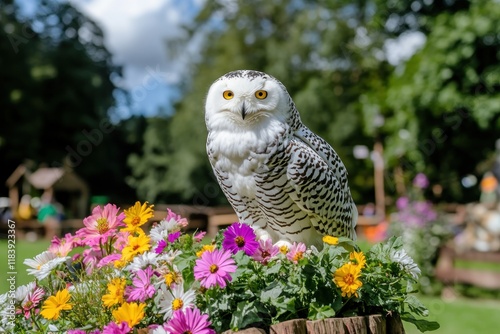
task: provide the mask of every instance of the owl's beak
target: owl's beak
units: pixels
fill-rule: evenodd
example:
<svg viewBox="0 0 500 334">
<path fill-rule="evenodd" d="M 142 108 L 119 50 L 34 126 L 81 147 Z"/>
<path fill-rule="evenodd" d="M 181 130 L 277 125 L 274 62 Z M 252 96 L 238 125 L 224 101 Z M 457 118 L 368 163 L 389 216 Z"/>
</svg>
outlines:
<svg viewBox="0 0 500 334">
<path fill-rule="evenodd" d="M 246 113 L 246 109 L 245 102 L 242 103 L 241 115 L 243 120 L 245 119 Z"/>
</svg>

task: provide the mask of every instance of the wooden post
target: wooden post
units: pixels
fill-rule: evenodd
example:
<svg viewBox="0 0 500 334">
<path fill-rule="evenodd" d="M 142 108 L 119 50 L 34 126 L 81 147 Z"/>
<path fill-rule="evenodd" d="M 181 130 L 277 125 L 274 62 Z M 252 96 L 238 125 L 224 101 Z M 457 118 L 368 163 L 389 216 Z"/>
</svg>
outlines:
<svg viewBox="0 0 500 334">
<path fill-rule="evenodd" d="M 373 158 L 374 168 L 374 175 L 375 197 L 376 211 L 376 215 L 380 217 L 385 218 L 385 201 L 384 178 L 384 169 L 383 150 L 383 146 L 380 140 L 376 140 L 374 144 Z"/>
</svg>

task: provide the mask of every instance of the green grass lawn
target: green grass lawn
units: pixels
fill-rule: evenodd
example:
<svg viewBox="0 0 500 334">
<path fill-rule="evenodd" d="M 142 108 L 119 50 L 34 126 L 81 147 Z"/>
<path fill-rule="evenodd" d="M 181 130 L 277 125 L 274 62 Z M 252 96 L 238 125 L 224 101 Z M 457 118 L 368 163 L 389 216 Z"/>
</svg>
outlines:
<svg viewBox="0 0 500 334">
<path fill-rule="evenodd" d="M 440 322 L 441 328 L 434 332 L 437 334 L 496 333 L 500 327 L 500 301 L 491 299 L 470 299 L 460 298 L 453 301 L 445 301 L 438 297 L 429 297 L 423 296 L 419 298 L 426 305 L 430 311 L 429 320 Z M 47 249 L 49 242 L 42 240 L 32 242 L 17 240 L 16 249 L 16 256 L 17 274 L 16 281 L 18 286 L 29 282 L 34 278 L 26 274 L 26 267 L 23 263 L 24 259 L 31 258 Z M 7 263 L 7 240 L 0 240 L 0 254 L 2 254 L 0 261 L 0 293 L 5 293 L 8 289 L 6 281 Z M 409 323 L 405 323 L 405 328 L 408 334 L 414 334 L 419 333 L 415 326 Z"/>
<path fill-rule="evenodd" d="M 500 328 L 500 301 L 483 299 L 479 300 L 461 298 L 451 301 L 445 301 L 438 297 L 425 297 L 423 296 L 419 299 L 425 304 L 431 313 L 427 320 L 436 321 L 440 324 L 441 328 L 431 333 L 441 334 L 492 333 L 498 333 Z M 413 324 L 405 323 L 405 329 L 408 334 L 413 334 L 420 333 Z"/>
<path fill-rule="evenodd" d="M 19 285 L 27 284 L 35 278 L 27 274 L 26 270 L 28 267 L 22 263 L 27 258 L 32 258 L 46 250 L 51 242 L 44 240 L 39 240 L 32 242 L 21 240 L 16 240 L 16 273 L 17 271 L 16 280 L 16 284 Z M 7 272 L 9 272 L 7 265 L 8 263 L 7 255 L 8 245 L 7 240 L 3 239 L 0 242 L 0 293 L 5 293 L 8 289 L 8 285 L 6 281 L 7 277 Z"/>
</svg>

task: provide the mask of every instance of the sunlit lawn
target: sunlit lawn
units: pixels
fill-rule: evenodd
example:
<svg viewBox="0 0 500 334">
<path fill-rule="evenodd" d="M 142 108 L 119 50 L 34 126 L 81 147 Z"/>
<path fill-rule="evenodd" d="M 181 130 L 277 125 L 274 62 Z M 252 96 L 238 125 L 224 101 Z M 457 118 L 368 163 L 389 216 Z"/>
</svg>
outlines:
<svg viewBox="0 0 500 334">
<path fill-rule="evenodd" d="M 500 301 L 491 299 L 469 299 L 461 298 L 451 301 L 445 301 L 438 297 L 420 297 L 421 301 L 429 308 L 431 316 L 427 319 L 440 322 L 441 328 L 434 333 L 440 334 L 497 333 L 500 327 Z M 31 258 L 47 249 L 49 242 L 41 240 L 31 242 L 18 240 L 16 245 L 17 267 L 17 285 L 25 284 L 31 281 L 32 277 L 26 274 L 26 266 L 22 263 L 25 258 Z M 8 288 L 6 280 L 7 264 L 7 244 L 6 240 L 0 240 L 0 254 L 2 254 L 0 261 L 0 293 L 6 292 Z M 405 328 L 408 334 L 420 333 L 415 326 L 409 323 L 405 323 Z"/>
</svg>

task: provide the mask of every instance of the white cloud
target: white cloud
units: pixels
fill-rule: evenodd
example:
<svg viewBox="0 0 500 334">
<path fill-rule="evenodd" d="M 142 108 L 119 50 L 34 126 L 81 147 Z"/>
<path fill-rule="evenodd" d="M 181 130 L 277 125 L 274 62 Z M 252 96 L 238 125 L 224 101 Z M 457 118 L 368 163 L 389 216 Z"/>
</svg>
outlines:
<svg viewBox="0 0 500 334">
<path fill-rule="evenodd" d="M 201 4 L 200 0 L 67 0 L 86 15 L 95 21 L 103 29 L 106 46 L 113 56 L 113 63 L 123 66 L 123 80 L 115 83 L 131 92 L 132 108 L 142 113 L 149 114 L 155 114 L 159 106 L 168 107 L 169 102 L 175 94 L 172 90 L 172 86 L 178 83 L 186 69 L 186 61 L 182 59 L 171 59 L 167 45 L 169 40 L 173 40 L 184 34 L 181 25 L 190 22 L 196 14 Z"/>
</svg>

